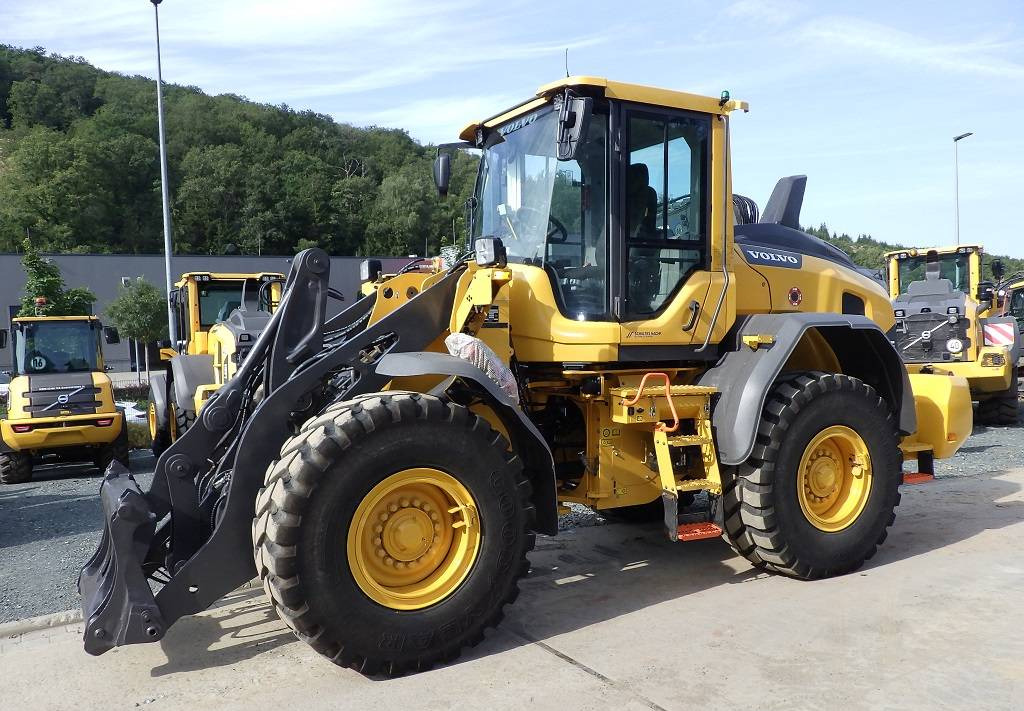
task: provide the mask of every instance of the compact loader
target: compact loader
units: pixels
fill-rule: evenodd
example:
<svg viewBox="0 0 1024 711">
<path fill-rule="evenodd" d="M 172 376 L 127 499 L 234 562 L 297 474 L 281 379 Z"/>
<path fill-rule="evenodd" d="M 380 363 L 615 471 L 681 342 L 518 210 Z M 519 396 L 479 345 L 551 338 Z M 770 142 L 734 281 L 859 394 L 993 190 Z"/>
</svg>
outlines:
<svg viewBox="0 0 1024 711">
<path fill-rule="evenodd" d="M 232 378 L 212 396 L 190 429 L 158 458 L 152 486 L 144 493 L 126 471 L 112 465 L 101 487 L 104 537 L 79 577 L 85 621 L 84 649 L 97 655 L 119 645 L 160 640 L 177 618 L 200 611 L 256 575 L 276 611 L 298 636 L 337 664 L 389 675 L 427 668 L 478 642 L 516 597 L 536 534 L 556 535 L 560 505 L 576 501 L 604 511 L 634 507 L 659 508 L 667 538 L 675 542 L 722 535 L 752 566 L 805 580 L 855 571 L 884 539 L 900 497 L 903 441 L 942 458 L 955 452 L 972 428 L 968 388 L 961 377 L 909 373 L 885 335 L 895 322 L 883 287 L 858 272 L 847 256 L 796 229 L 803 180 L 783 180 L 758 223 L 735 226 L 729 155 L 729 117 L 745 103 L 578 76 L 544 86 L 530 100 L 463 130 L 462 143 L 440 147 L 433 173 L 441 194 L 447 191 L 452 150 L 480 149 L 479 177 L 469 205 L 471 250 L 449 262 L 437 259 L 382 280 L 346 310 L 327 320 L 329 258 L 316 248 L 295 257 L 279 307 Z"/>
<path fill-rule="evenodd" d="M 208 398 L 231 377 L 252 346 L 279 301 L 284 275 L 277 273 L 255 273 L 251 274 L 192 272 L 182 275 L 169 296 L 175 316 L 179 340 L 174 346 L 161 349 L 162 371 L 150 374 L 148 421 L 154 455 L 158 456 L 192 424 Z"/>
<path fill-rule="evenodd" d="M 887 254 L 888 280 L 896 321 L 889 337 L 911 373 L 943 372 L 964 377 L 969 383 L 972 399 L 978 402 L 977 419 L 981 424 L 1015 424 L 1019 418 L 1017 364 L 1021 349 L 1021 338 L 1016 321 L 1011 315 L 998 315 L 994 283 L 982 279 L 983 248 L 978 244 L 947 247 L 898 250 Z"/>
<path fill-rule="evenodd" d="M 49 457 L 67 461 L 93 461 L 102 472 L 113 461 L 128 466 L 129 449 L 125 416 L 115 405 L 111 381 L 105 372 L 101 338 L 112 344 L 120 341 L 114 327 L 104 328 L 95 316 L 31 316 L 12 318 L 13 370 L 8 392 L 7 413 L 0 423 L 0 484 L 27 482 L 32 477 L 33 462 Z M 0 334 L 0 347 L 6 347 L 8 332 L 4 329 Z"/>
</svg>

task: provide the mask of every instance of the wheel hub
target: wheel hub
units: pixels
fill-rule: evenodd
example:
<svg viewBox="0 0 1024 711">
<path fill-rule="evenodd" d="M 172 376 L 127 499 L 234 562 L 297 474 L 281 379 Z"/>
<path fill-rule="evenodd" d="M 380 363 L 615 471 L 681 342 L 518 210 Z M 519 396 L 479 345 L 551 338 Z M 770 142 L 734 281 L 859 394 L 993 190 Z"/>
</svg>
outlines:
<svg viewBox="0 0 1024 711">
<path fill-rule="evenodd" d="M 813 526 L 827 532 L 835 532 L 850 526 L 864 510 L 871 487 L 871 475 L 870 458 L 866 442 L 853 430 L 844 426 L 832 426 L 824 429 L 809 442 L 801 459 L 798 471 L 798 498 L 802 511 Z"/>
<path fill-rule="evenodd" d="M 391 503 L 384 514 L 385 518 L 379 537 L 375 536 L 374 543 L 378 547 L 378 557 L 382 550 L 386 556 L 402 562 L 415 561 L 428 552 L 434 542 L 440 542 L 440 525 L 431 519 L 430 514 L 439 519 L 438 513 L 431 511 L 429 504 L 417 501 L 418 507 L 408 499 L 403 499 L 398 502 Z"/>
<path fill-rule="evenodd" d="M 471 494 L 460 482 L 447 473 L 432 469 L 417 468 L 402 471 L 387 477 L 370 491 L 357 508 L 349 528 L 347 546 L 349 567 L 356 582 L 366 595 L 379 604 L 396 609 L 417 609 L 435 604 L 454 592 L 472 567 L 482 540 L 482 531 Z"/>
</svg>

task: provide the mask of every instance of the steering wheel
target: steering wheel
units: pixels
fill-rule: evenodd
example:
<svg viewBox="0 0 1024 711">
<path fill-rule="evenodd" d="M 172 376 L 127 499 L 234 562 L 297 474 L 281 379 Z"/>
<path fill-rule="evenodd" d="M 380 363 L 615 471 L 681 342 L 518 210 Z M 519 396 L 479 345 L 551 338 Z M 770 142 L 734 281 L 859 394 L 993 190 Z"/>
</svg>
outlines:
<svg viewBox="0 0 1024 711">
<path fill-rule="evenodd" d="M 566 227 L 556 218 L 549 214 L 547 216 L 547 222 L 555 227 L 545 234 L 545 240 L 554 243 L 563 243 L 567 241 L 568 235 Z M 517 209 L 516 213 L 518 222 L 524 222 L 518 218 L 520 212 L 526 211 L 534 214 L 539 217 L 544 216 L 542 212 L 536 208 L 524 205 Z M 559 235 L 558 239 L 554 239 L 554 235 Z"/>
</svg>

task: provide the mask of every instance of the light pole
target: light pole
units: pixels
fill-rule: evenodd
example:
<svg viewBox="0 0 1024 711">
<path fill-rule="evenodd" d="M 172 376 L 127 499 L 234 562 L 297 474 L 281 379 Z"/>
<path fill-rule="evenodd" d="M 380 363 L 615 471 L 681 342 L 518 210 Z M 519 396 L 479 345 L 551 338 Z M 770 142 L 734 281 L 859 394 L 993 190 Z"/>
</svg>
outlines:
<svg viewBox="0 0 1024 711">
<path fill-rule="evenodd" d="M 176 326 L 173 309 L 170 300 L 172 286 L 171 265 L 172 246 L 171 235 L 171 221 L 169 201 L 168 170 L 167 164 L 162 87 L 162 72 L 160 51 L 159 18 L 158 6 L 163 0 L 150 0 L 154 7 L 157 57 L 157 105 L 162 197 L 164 241 L 164 254 L 169 336 L 173 347 L 177 346 Z"/>
<path fill-rule="evenodd" d="M 953 138 L 954 152 L 954 181 L 955 203 L 955 230 L 956 244 L 960 245 L 959 224 L 959 204 L 958 181 L 958 142 L 963 139 L 973 135 L 973 132 L 968 132 L 958 135 Z"/>
</svg>

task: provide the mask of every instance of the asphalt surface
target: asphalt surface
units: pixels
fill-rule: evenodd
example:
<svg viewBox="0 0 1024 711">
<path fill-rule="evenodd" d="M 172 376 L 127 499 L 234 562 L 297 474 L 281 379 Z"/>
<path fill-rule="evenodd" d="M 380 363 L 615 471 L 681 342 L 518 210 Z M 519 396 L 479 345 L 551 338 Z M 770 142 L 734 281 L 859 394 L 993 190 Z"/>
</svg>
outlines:
<svg viewBox="0 0 1024 711">
<path fill-rule="evenodd" d="M 81 622 L 0 637 L 4 700 L 19 711 L 139 711 L 250 711 L 254 709 L 457 709 L 520 710 L 617 709 L 643 711 L 828 710 L 858 711 L 1019 710 L 1024 696 L 1024 547 L 1024 467 L 1002 473 L 943 478 L 924 486 L 905 486 L 898 519 L 878 553 L 857 573 L 809 583 L 757 572 L 718 539 L 672 544 L 656 525 L 615 524 L 567 530 L 554 538 L 540 537 L 519 597 L 500 626 L 451 664 L 391 681 L 336 667 L 294 636 L 276 615 L 259 587 L 240 587 L 204 613 L 181 618 L 159 643 L 121 647 L 95 658 L 83 653 Z"/>
<path fill-rule="evenodd" d="M 79 607 L 79 598 L 75 586 L 79 569 L 96 548 L 102 526 L 98 492 L 100 476 L 96 469 L 82 465 L 49 465 L 35 471 L 33 480 L 24 484 L 0 487 L 0 623 Z M 1024 465 L 1024 424 L 1012 427 L 976 427 L 973 434 L 954 457 L 936 462 L 937 478 L 990 476 Z M 602 516 L 583 506 L 573 506 L 571 512 L 560 520 L 561 530 L 606 524 Z M 154 459 L 148 451 L 132 451 L 131 468 L 144 490 L 150 484 Z M 897 527 L 901 515 L 897 510 Z"/>
</svg>

